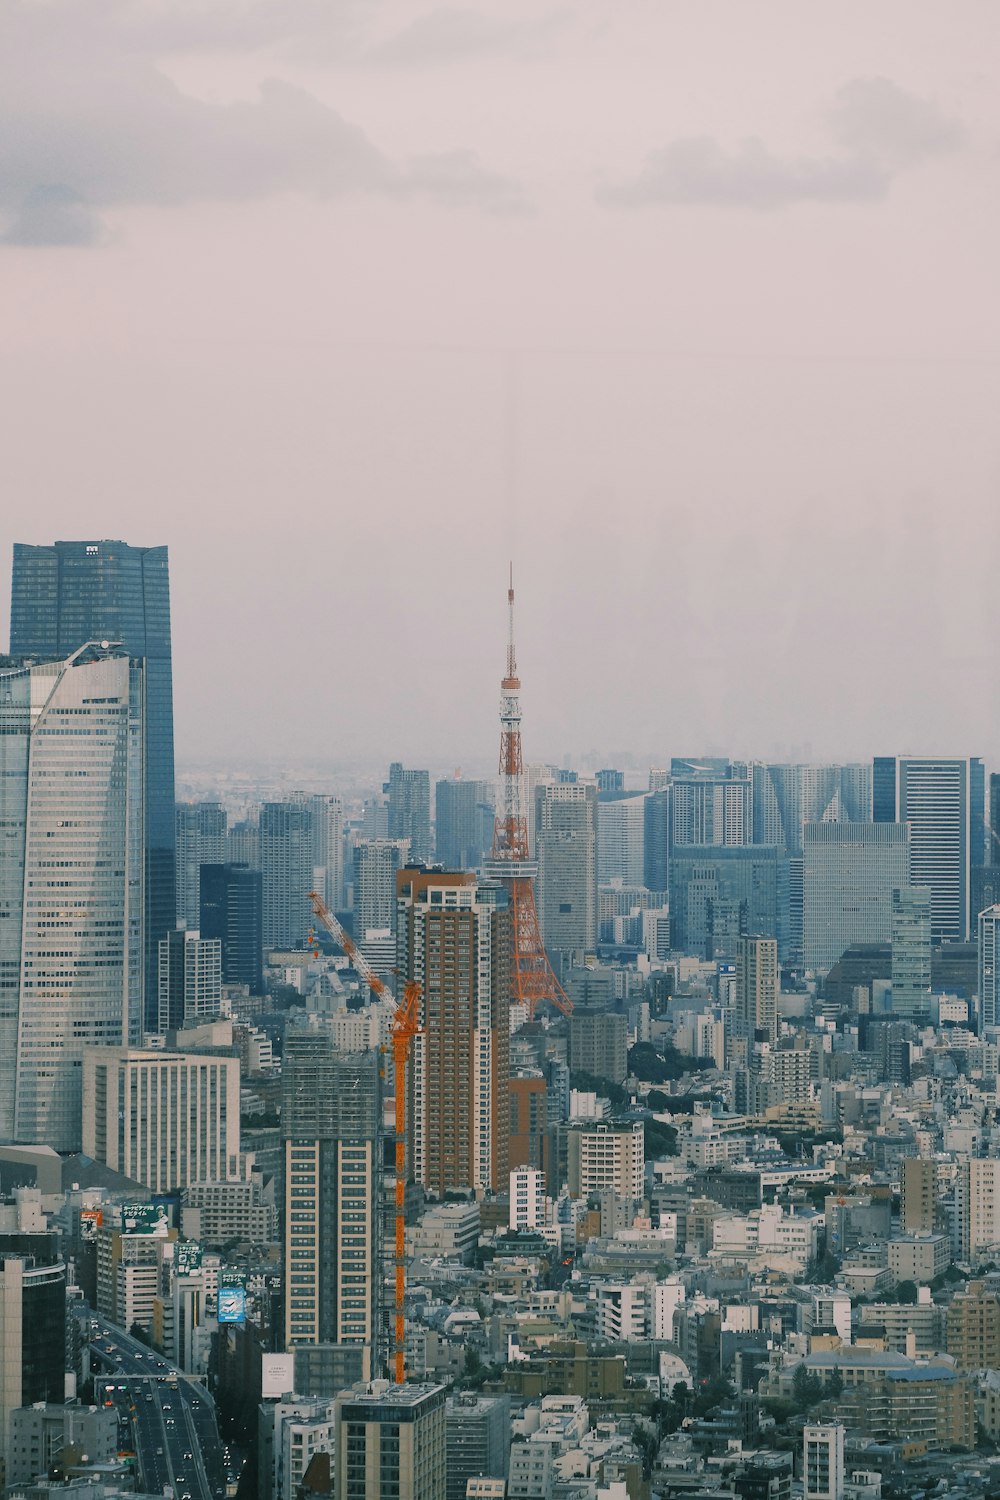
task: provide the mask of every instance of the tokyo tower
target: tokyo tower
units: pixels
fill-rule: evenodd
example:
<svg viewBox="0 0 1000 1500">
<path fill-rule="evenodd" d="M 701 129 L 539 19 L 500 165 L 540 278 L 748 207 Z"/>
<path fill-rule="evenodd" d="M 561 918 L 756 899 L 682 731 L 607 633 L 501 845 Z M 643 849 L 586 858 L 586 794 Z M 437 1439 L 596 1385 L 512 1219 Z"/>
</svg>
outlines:
<svg viewBox="0 0 1000 1500">
<path fill-rule="evenodd" d="M 501 881 L 509 894 L 513 915 L 514 941 L 514 973 L 513 998 L 526 1006 L 531 1017 L 540 1003 L 546 1002 L 568 1015 L 573 1007 L 553 971 L 542 943 L 534 894 L 534 878 L 538 867 L 530 856 L 526 817 L 523 805 L 523 768 L 521 738 L 520 682 L 517 672 L 514 638 L 514 590 L 511 570 L 508 598 L 509 621 L 506 674 L 501 683 L 501 734 L 499 769 L 502 785 L 502 805 L 495 820 L 492 856 L 485 866 L 487 876 Z"/>
</svg>

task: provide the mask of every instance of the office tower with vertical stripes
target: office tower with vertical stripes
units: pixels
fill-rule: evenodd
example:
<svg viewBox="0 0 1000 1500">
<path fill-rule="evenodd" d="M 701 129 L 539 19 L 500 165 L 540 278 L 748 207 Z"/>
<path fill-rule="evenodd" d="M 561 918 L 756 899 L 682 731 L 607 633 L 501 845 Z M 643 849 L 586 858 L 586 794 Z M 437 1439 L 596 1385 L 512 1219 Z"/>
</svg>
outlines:
<svg viewBox="0 0 1000 1500">
<path fill-rule="evenodd" d="M 88 642 L 118 643 L 129 656 L 144 663 L 145 739 L 143 785 L 144 824 L 144 924 L 147 1024 L 156 1024 L 158 940 L 176 926 L 174 759 L 171 636 L 167 547 L 140 548 L 117 541 L 60 541 L 51 546 L 15 544 L 13 555 L 11 619 L 11 654 L 22 657 L 65 659 Z"/>
<path fill-rule="evenodd" d="M 119 1045 L 140 1042 L 144 1020 L 144 668 L 120 648 L 82 647 L 64 661 L 0 669 L 0 823 L 5 835 L 0 876 L 0 1034 L 0 1140 L 43 1143 L 63 1152 L 80 1150 L 82 1121 L 82 1057 L 87 1044 Z"/>
<path fill-rule="evenodd" d="M 976 913 L 971 912 L 971 870 L 985 863 L 986 844 L 984 767 L 980 758 L 878 757 L 873 762 L 873 806 L 876 823 L 902 822 L 910 826 L 911 883 L 930 888 L 933 943 L 967 940 L 974 929 Z"/>
</svg>

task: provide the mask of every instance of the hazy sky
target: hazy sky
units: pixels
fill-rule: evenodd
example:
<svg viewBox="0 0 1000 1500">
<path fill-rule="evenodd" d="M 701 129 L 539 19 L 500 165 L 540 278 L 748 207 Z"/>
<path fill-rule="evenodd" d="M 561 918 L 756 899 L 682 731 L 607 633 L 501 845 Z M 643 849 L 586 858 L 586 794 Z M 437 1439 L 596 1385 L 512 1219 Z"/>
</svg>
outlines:
<svg viewBox="0 0 1000 1500">
<path fill-rule="evenodd" d="M 0 25 L 0 456 L 4 615 L 11 542 L 106 536 L 171 547 L 178 759 L 283 755 L 461 763 L 493 757 L 504 643 L 507 556 L 515 556 L 527 756 L 700 753 L 855 757 L 902 749 L 1000 756 L 1000 347 L 1000 7 L 992 0 L 571 0 L 486 0 L 437 7 L 427 0 L 5 0 Z"/>
</svg>

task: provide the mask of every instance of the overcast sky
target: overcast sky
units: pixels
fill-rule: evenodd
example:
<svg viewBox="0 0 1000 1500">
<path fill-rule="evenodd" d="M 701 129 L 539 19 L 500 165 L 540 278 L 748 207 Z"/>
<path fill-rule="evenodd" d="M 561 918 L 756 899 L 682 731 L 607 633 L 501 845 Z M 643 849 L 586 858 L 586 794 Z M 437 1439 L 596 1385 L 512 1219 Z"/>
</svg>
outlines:
<svg viewBox="0 0 1000 1500">
<path fill-rule="evenodd" d="M 11 542 L 104 536 L 171 547 L 178 759 L 366 756 L 459 764 L 493 758 L 504 644 L 507 557 L 515 558 L 527 758 L 718 753 L 818 759 L 900 750 L 981 754 L 999 766 L 1000 502 L 1000 9 L 993 0 L 570 0 L 488 0 L 438 7 L 426 0 L 5 0 L 0 26 L 0 521 L 6 617 Z"/>
</svg>

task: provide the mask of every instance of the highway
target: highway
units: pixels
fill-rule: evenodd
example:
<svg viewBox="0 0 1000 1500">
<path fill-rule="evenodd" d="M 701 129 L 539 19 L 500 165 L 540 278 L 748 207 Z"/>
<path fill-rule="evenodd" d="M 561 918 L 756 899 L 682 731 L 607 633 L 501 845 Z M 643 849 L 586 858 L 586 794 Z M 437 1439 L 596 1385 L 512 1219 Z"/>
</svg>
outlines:
<svg viewBox="0 0 1000 1500">
<path fill-rule="evenodd" d="M 138 1485 L 148 1493 L 170 1493 L 178 1500 L 225 1500 L 225 1466 L 211 1398 L 201 1382 L 181 1374 L 169 1362 L 87 1308 L 80 1313 L 88 1328 L 96 1401 L 102 1404 L 114 1403 L 119 1415 L 119 1448 L 135 1451 Z"/>
</svg>

